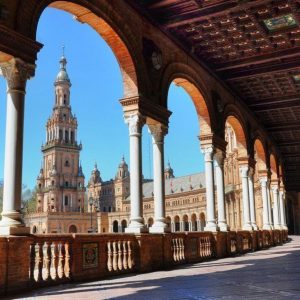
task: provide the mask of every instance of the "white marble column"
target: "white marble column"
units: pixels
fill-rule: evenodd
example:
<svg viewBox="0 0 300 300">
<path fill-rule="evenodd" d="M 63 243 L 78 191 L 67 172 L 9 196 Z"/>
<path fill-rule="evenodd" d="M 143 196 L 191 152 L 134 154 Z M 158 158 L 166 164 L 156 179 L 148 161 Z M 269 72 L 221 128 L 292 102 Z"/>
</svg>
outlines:
<svg viewBox="0 0 300 300">
<path fill-rule="evenodd" d="M 130 222 L 129 226 L 125 230 L 125 232 L 130 233 L 136 233 L 147 232 L 148 230 L 144 224 L 143 216 L 142 193 L 142 151 L 141 146 L 142 132 L 142 128 L 145 123 L 145 118 L 138 113 L 134 113 L 125 117 L 125 121 L 129 127 L 130 149 L 130 192 L 131 211 Z"/>
<path fill-rule="evenodd" d="M 25 226 L 22 220 L 21 210 L 22 176 L 23 137 L 24 117 L 24 107 L 26 82 L 34 73 L 34 66 L 25 63 L 19 59 L 12 59 L 8 62 L 0 65 L 3 74 L 7 81 L 7 104 L 6 127 L 5 152 L 4 175 L 3 208 L 2 215 L 2 219 L 0 222 L 0 235 L 9 235 L 30 234 L 30 228 Z"/>
<path fill-rule="evenodd" d="M 254 173 L 254 169 L 252 168 L 250 168 L 248 176 L 249 197 L 250 207 L 250 217 L 251 225 L 254 230 L 257 230 L 258 228 L 256 222 L 255 204 L 254 185 L 253 179 Z"/>
<path fill-rule="evenodd" d="M 213 161 L 214 150 L 212 146 L 208 146 L 210 147 L 203 148 L 202 151 L 204 153 L 205 169 L 206 191 L 206 200 L 207 214 L 207 218 L 206 225 L 204 229 L 206 231 L 217 231 L 218 229 L 215 218 L 215 204 L 214 183 Z"/>
<path fill-rule="evenodd" d="M 259 178 L 261 186 L 262 197 L 263 207 L 263 229 L 266 230 L 270 230 L 271 228 L 269 219 L 268 204 L 268 199 L 267 192 L 268 194 L 267 187 L 267 181 L 268 181 L 267 177 L 263 177 Z"/>
<path fill-rule="evenodd" d="M 287 230 L 288 228 L 287 229 L 286 218 L 285 212 L 284 195 L 284 191 L 280 190 L 279 195 L 279 206 L 280 214 L 281 224 L 281 228 Z"/>
<path fill-rule="evenodd" d="M 149 125 L 149 130 L 152 135 L 153 149 L 153 176 L 154 180 L 153 184 L 154 188 L 154 222 L 153 226 L 148 230 L 152 233 L 158 233 L 169 232 L 170 230 L 166 223 L 165 218 L 165 190 L 164 167 L 164 137 L 167 133 L 167 127 L 161 124 L 157 124 L 153 125 Z"/>
<path fill-rule="evenodd" d="M 278 202 L 279 199 L 278 186 L 274 185 L 272 185 L 271 188 L 273 196 L 273 203 L 274 201 L 273 208 L 274 224 L 274 228 L 277 229 L 281 229 L 280 223 L 279 220 L 280 216 L 279 215 L 279 207 Z"/>
<path fill-rule="evenodd" d="M 226 221 L 225 206 L 225 198 L 224 177 L 224 153 L 221 151 L 217 151 L 214 157 L 215 159 L 215 174 L 216 178 L 217 196 L 218 218 L 218 226 L 221 231 L 228 231 L 228 226 Z"/>
<path fill-rule="evenodd" d="M 274 227 L 272 215 L 272 203 L 270 193 L 270 184 L 268 180 L 267 187 L 267 192 L 268 208 L 269 220 L 271 228 L 272 230 Z"/>
<path fill-rule="evenodd" d="M 242 182 L 242 186 L 243 214 L 243 227 L 242 225 L 243 230 L 251 230 L 253 229 L 251 225 L 250 216 L 250 212 L 249 195 L 248 176 L 248 170 L 249 170 L 248 166 L 240 166 L 240 170 Z"/>
</svg>

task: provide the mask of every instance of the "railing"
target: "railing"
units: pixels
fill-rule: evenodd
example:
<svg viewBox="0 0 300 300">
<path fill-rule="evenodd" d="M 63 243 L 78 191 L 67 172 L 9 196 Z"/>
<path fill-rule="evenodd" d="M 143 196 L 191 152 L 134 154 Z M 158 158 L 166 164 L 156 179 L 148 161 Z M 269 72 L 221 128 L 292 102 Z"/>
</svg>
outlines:
<svg viewBox="0 0 300 300">
<path fill-rule="evenodd" d="M 129 240 L 115 240 L 111 241 L 107 241 L 107 268 L 109 272 L 118 271 L 118 272 L 122 271 L 133 270 L 135 265 L 134 257 L 133 252 L 133 242 Z"/>
<path fill-rule="evenodd" d="M 52 281 L 59 282 L 64 282 L 71 279 L 70 273 L 71 269 L 71 246 L 70 248 L 71 239 L 52 238 L 46 237 L 40 236 L 42 237 L 35 237 L 30 245 L 30 261 L 29 278 L 32 283 L 40 283 Z"/>
<path fill-rule="evenodd" d="M 288 240 L 287 231 L 255 231 L 250 233 L 246 231 L 230 232 L 195 232 L 160 234 L 143 234 L 139 235 L 127 234 L 65 234 L 33 235 L 25 237 L 0 237 L 0 296 L 16 291 L 32 289 L 33 287 L 77 281 L 95 280 L 118 274 L 133 272 L 146 272 L 168 268 L 180 264 L 194 262 L 200 262 L 210 259 L 214 259 L 236 254 L 241 254 L 251 250 L 255 251 L 263 247 L 269 247 Z"/>
<path fill-rule="evenodd" d="M 174 262 L 182 262 L 185 260 L 184 245 L 184 239 L 182 238 L 177 238 L 177 237 L 172 239 L 172 246 L 173 258 Z"/>
</svg>

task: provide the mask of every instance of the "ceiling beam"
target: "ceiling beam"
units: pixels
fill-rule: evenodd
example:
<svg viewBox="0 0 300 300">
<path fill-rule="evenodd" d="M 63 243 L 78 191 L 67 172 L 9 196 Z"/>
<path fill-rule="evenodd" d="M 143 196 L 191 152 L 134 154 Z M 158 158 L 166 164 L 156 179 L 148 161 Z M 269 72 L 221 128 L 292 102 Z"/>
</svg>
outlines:
<svg viewBox="0 0 300 300">
<path fill-rule="evenodd" d="M 297 72 L 300 72 L 300 55 L 296 61 L 289 62 L 285 62 L 273 63 L 271 65 L 267 65 L 250 68 L 245 67 L 235 71 L 234 70 L 223 72 L 219 72 L 219 75 L 225 80 L 230 82 L 240 78 L 253 77 L 259 75 L 279 72 L 293 70 L 297 69 Z"/>
<path fill-rule="evenodd" d="M 258 100 L 260 101 L 254 102 L 246 102 L 249 108 L 250 108 L 257 112 L 266 110 L 281 109 L 281 108 L 294 107 L 300 106 L 300 94 L 298 95 L 288 95 L 280 97 L 268 98 L 262 98 Z"/>
<path fill-rule="evenodd" d="M 235 61 L 231 61 L 219 64 L 215 67 L 216 72 L 232 71 L 232 70 L 245 67 L 247 68 L 254 67 L 254 65 L 270 63 L 278 62 L 283 59 L 291 58 L 295 58 L 299 57 L 300 46 L 296 47 L 295 47 L 278 51 L 274 51 L 271 53 L 262 54 L 258 54 L 253 57 L 249 57 L 241 59 Z"/>
<path fill-rule="evenodd" d="M 300 121 L 296 121 L 298 122 L 293 122 L 287 123 L 271 126 L 266 126 L 267 130 L 271 132 L 289 131 L 300 130 Z M 299 155 L 300 157 L 300 154 Z"/>
</svg>

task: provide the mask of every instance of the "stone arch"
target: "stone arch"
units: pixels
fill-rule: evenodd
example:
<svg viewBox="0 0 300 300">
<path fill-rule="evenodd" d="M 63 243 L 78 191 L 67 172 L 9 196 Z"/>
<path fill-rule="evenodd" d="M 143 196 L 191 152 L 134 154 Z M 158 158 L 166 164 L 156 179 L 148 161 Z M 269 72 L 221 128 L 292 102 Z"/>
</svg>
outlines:
<svg viewBox="0 0 300 300">
<path fill-rule="evenodd" d="M 180 219 L 178 215 L 177 214 L 174 218 L 174 229 L 175 233 L 176 231 L 180 231 Z"/>
<path fill-rule="evenodd" d="M 21 2 L 18 9 L 17 26 L 17 30 L 21 33 L 32 39 L 36 39 L 36 33 L 39 20 L 45 8 L 50 7 L 65 11 L 73 15 L 76 20 L 89 25 L 105 40 L 112 50 L 116 57 L 120 67 L 123 79 L 124 98 L 137 97 L 142 90 L 141 86 L 148 90 L 150 82 L 147 77 L 147 73 L 140 71 L 145 68 L 143 61 L 142 54 L 136 49 L 140 49 L 136 38 L 127 25 L 121 14 L 116 11 L 111 4 L 104 1 L 95 3 L 91 1 L 81 0 L 67 1 L 43 0 L 31 5 L 27 3 Z M 140 70 L 138 76 L 137 69 Z"/>
<path fill-rule="evenodd" d="M 204 228 L 206 224 L 206 220 L 205 213 L 204 212 L 200 213 L 200 229 L 199 227 L 200 231 L 204 231 Z"/>
<path fill-rule="evenodd" d="M 147 223 L 148 227 L 152 227 L 152 226 L 154 222 L 152 217 L 148 218 L 148 219 Z"/>
<path fill-rule="evenodd" d="M 267 163 L 266 156 L 266 152 L 265 147 L 260 138 L 256 138 L 255 142 L 254 143 L 254 154 L 255 152 L 254 158 L 256 162 L 256 168 L 258 171 L 262 171 L 267 169 L 266 161 Z"/>
<path fill-rule="evenodd" d="M 192 231 L 196 231 L 198 230 L 197 217 L 197 216 L 194 212 L 191 216 L 191 224 L 192 224 L 191 229 Z"/>
<path fill-rule="evenodd" d="M 246 127 L 242 120 L 238 115 L 234 114 L 228 114 L 226 118 L 225 119 L 225 125 L 226 123 L 230 125 L 234 131 L 236 139 L 238 151 L 238 157 L 242 157 L 244 158 L 248 156 L 248 139 L 246 133 L 247 132 L 245 129 Z"/>
<path fill-rule="evenodd" d="M 117 233 L 119 228 L 118 227 L 118 220 L 114 220 L 113 223 L 113 232 L 116 233 Z"/>
<path fill-rule="evenodd" d="M 270 156 L 270 166 L 271 176 L 271 180 L 275 180 L 274 181 L 279 179 L 277 164 L 277 160 L 273 152 Z"/>
<path fill-rule="evenodd" d="M 37 226 L 35 224 L 32 229 L 32 233 L 35 234 L 38 232 Z"/>
<path fill-rule="evenodd" d="M 167 102 L 169 87 L 174 82 L 178 86 L 182 87 L 189 95 L 191 98 L 195 107 L 199 122 L 199 135 L 206 135 L 211 134 L 216 123 L 214 115 L 214 109 L 211 100 L 211 96 L 205 85 L 196 71 L 189 66 L 178 62 L 175 62 L 168 65 L 165 70 L 162 79 L 160 104 L 165 107 L 169 106 Z"/>
<path fill-rule="evenodd" d="M 125 228 L 127 228 L 127 222 L 124 218 L 121 222 L 122 232 L 125 232 Z"/>
<path fill-rule="evenodd" d="M 74 225 L 70 225 L 69 227 L 69 231 L 67 232 L 72 233 L 77 233 L 77 227 Z"/>
</svg>

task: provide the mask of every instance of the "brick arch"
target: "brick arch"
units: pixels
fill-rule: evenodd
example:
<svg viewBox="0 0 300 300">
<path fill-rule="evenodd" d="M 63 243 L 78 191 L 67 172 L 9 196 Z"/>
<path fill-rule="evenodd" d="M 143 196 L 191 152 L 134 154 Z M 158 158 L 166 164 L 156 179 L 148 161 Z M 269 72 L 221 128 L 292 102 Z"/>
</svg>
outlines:
<svg viewBox="0 0 300 300">
<path fill-rule="evenodd" d="M 169 88 L 172 82 L 176 84 L 176 85 L 180 86 L 188 93 L 192 100 L 196 110 L 199 122 L 199 135 L 204 135 L 211 134 L 214 130 L 216 122 L 215 119 L 213 106 L 211 100 L 211 93 L 207 89 L 201 79 L 199 75 L 190 67 L 184 64 L 180 63 L 170 63 L 166 68 L 163 74 L 161 82 L 160 105 L 167 107 L 168 105 L 167 101 Z"/>
<path fill-rule="evenodd" d="M 266 152 L 264 145 L 261 140 L 260 138 L 256 138 L 255 142 L 254 143 L 254 150 L 256 154 L 254 158 L 256 161 L 256 169 L 259 171 L 263 171 L 267 169 L 267 165 Z"/>
<path fill-rule="evenodd" d="M 248 146 L 247 139 L 248 141 L 246 134 L 245 125 L 242 120 L 237 114 L 233 113 L 231 114 L 227 114 L 225 120 L 225 124 L 227 123 L 231 126 L 234 131 L 236 138 L 237 145 L 238 151 L 238 157 L 248 157 Z"/>
<path fill-rule="evenodd" d="M 124 98 L 134 97 L 139 95 L 143 89 L 148 90 L 149 81 L 145 72 L 136 70 L 142 70 L 144 65 L 141 53 L 138 52 L 139 47 L 136 38 L 126 24 L 125 20 L 123 20 L 121 14 L 115 11 L 111 4 L 99 1 L 95 4 L 91 3 L 93 1 L 81 0 L 66 1 L 44 0 L 38 2 L 30 0 L 28 1 L 22 1 L 19 6 L 18 13 L 18 22 L 17 31 L 35 40 L 38 23 L 41 15 L 45 8 L 50 7 L 65 11 L 74 15 L 79 22 L 88 24 L 105 40 L 112 50 L 116 57 L 120 67 L 123 79 Z M 28 2 L 33 2 L 30 6 Z"/>
<path fill-rule="evenodd" d="M 271 180 L 277 180 L 279 179 L 278 170 L 277 166 L 278 166 L 276 157 L 275 157 L 274 153 L 271 153 L 270 158 L 270 166 L 271 176 Z"/>
</svg>

